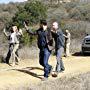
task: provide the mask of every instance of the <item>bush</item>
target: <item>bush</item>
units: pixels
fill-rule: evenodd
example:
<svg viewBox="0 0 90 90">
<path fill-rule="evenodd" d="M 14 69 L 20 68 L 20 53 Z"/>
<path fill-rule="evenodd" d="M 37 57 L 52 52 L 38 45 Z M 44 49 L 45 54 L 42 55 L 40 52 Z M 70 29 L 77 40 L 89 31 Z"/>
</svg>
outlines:
<svg viewBox="0 0 90 90">
<path fill-rule="evenodd" d="M 59 22 L 64 19 L 68 18 L 68 14 L 65 8 L 61 5 L 62 6 L 60 6 L 57 8 L 58 7 L 54 8 L 49 8 L 48 11 L 48 21 L 51 22 L 54 20 L 57 20 Z"/>
<path fill-rule="evenodd" d="M 31 35 L 31 36 L 26 32 L 25 31 L 21 41 L 24 42 L 21 44 L 25 45 L 30 46 L 34 43 L 35 40 L 36 42 L 36 36 Z"/>
<path fill-rule="evenodd" d="M 89 17 L 90 9 L 90 3 L 86 4 L 81 4 L 83 3 L 79 4 L 75 7 L 72 9 L 71 10 L 69 13 L 70 14 L 70 18 L 72 18 L 80 20 L 82 20 L 86 21 L 84 20 L 89 21 Z"/>
<path fill-rule="evenodd" d="M 17 25 L 17 26 L 22 28 L 23 26 L 23 22 L 27 20 L 28 20 L 29 24 L 30 25 L 34 25 L 34 26 L 39 23 L 40 19 L 45 19 L 47 16 L 46 12 L 47 14 L 47 7 L 43 5 L 44 4 L 38 1 L 33 1 L 31 2 L 26 3 L 24 6 L 18 6 L 18 11 L 15 15 L 12 20 L 13 21 L 9 23 L 10 25 L 15 24 L 13 25 Z M 35 39 L 35 37 L 33 36 L 29 36 L 27 35 L 29 34 L 25 33 L 24 32 L 23 41 L 25 45 L 29 45 L 30 46 L 33 42 Z"/>
<path fill-rule="evenodd" d="M 70 30 L 72 38 L 72 39 L 77 38 L 82 38 L 86 35 L 86 31 L 88 27 L 90 27 L 90 26 L 88 26 L 87 27 L 87 22 L 81 21 L 75 21 L 69 20 L 71 21 L 65 21 L 61 22 L 61 25 L 63 30 L 67 29 Z M 62 24 L 63 24 L 63 25 L 62 26 Z"/>
<path fill-rule="evenodd" d="M 19 9 L 19 13 L 18 11 L 13 19 L 13 23 L 18 24 L 16 25 L 22 26 L 23 22 L 26 20 L 28 20 L 30 24 L 36 24 L 41 20 L 39 19 L 46 18 L 47 14 L 46 16 L 47 10 L 46 6 L 42 5 L 44 4 L 38 1 L 33 1 L 29 3 L 26 3 L 24 7 L 18 7 Z"/>
<path fill-rule="evenodd" d="M 73 8 L 77 6 L 79 4 L 76 2 L 72 2 L 64 4 L 64 7 L 67 11 L 68 12 Z"/>
</svg>

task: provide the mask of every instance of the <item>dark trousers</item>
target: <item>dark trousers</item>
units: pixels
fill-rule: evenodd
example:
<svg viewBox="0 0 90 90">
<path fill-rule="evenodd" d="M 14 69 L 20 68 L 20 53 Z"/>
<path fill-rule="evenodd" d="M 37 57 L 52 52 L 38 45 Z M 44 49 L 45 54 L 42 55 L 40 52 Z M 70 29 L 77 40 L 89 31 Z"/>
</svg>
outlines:
<svg viewBox="0 0 90 90">
<path fill-rule="evenodd" d="M 48 64 L 49 57 L 51 53 L 52 52 L 47 49 L 49 48 L 45 48 L 42 50 L 40 50 L 39 56 L 39 60 L 40 66 L 41 64 L 44 68 L 44 77 L 48 78 L 48 75 L 52 67 L 52 66 Z"/>
<path fill-rule="evenodd" d="M 9 64 L 9 59 L 10 61 L 11 54 L 13 50 L 14 46 L 15 45 L 11 44 L 9 46 L 9 50 L 6 57 L 6 63 Z M 18 49 L 15 53 L 18 57 Z"/>
</svg>

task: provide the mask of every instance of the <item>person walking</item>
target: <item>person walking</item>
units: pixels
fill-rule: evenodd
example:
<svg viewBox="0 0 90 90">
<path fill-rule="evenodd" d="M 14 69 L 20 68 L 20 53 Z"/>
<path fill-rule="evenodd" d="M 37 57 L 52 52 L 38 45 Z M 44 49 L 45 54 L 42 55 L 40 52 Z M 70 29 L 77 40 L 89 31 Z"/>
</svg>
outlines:
<svg viewBox="0 0 90 90">
<path fill-rule="evenodd" d="M 70 38 L 71 40 L 71 35 L 69 31 L 70 30 L 66 30 L 64 35 L 65 39 L 65 57 L 69 57 L 70 55 L 70 45 L 71 41 Z"/>
<path fill-rule="evenodd" d="M 57 62 L 55 72 L 56 73 L 52 74 L 52 76 L 57 77 L 58 73 L 64 71 L 65 69 L 62 59 L 62 55 L 64 51 L 64 40 L 63 33 L 61 29 L 62 28 L 59 28 L 58 22 L 53 22 L 52 27 L 52 31 L 51 29 L 53 37 L 55 41 L 55 46 L 56 58 Z"/>
<path fill-rule="evenodd" d="M 41 64 L 44 68 L 44 78 L 41 80 L 47 80 L 49 76 L 49 74 L 50 74 L 52 70 L 52 66 L 48 64 L 48 62 L 51 52 L 54 47 L 53 46 L 53 40 L 52 35 L 50 30 L 47 26 L 47 24 L 46 20 L 41 20 L 40 23 L 40 28 L 37 30 L 33 32 L 28 28 L 27 23 L 28 22 L 24 22 L 24 25 L 27 31 L 30 35 L 37 35 L 38 36 L 37 41 L 39 42 L 37 42 L 39 50 L 40 50 L 39 55 L 39 60 L 40 66 Z"/>
<path fill-rule="evenodd" d="M 20 59 L 18 56 L 19 42 L 18 36 L 19 38 L 22 34 L 18 31 L 17 26 L 12 26 L 11 32 L 8 34 L 6 32 L 5 27 L 4 30 L 5 37 L 6 35 L 9 41 L 9 49 L 7 55 L 5 59 L 7 64 L 12 65 L 10 66 L 15 66 L 15 64 L 19 64 L 17 63 L 21 60 Z M 10 64 L 9 60 L 12 59 L 12 64 Z M 16 62 L 16 61 L 17 61 L 18 62 Z"/>
</svg>

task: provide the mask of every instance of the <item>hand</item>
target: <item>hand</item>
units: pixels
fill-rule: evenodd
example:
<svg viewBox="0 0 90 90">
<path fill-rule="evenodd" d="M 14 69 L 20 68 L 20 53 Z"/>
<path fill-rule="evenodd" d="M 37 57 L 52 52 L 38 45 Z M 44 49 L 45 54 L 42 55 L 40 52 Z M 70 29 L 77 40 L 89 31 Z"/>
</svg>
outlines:
<svg viewBox="0 0 90 90">
<path fill-rule="evenodd" d="M 56 33 L 57 33 L 57 31 L 52 29 L 51 28 L 51 32 Z"/>
<path fill-rule="evenodd" d="M 6 31 L 5 27 L 3 30 L 4 34 Z"/>
<path fill-rule="evenodd" d="M 27 26 L 25 22 L 23 24 L 25 28 Z"/>
<path fill-rule="evenodd" d="M 22 36 L 23 34 L 22 29 L 19 29 L 19 32 Z"/>
<path fill-rule="evenodd" d="M 4 35 L 8 37 L 9 36 L 6 32 L 6 29 L 4 27 L 3 31 Z"/>
<path fill-rule="evenodd" d="M 26 29 L 27 31 L 28 29 L 28 27 L 24 21 L 24 26 Z"/>
</svg>

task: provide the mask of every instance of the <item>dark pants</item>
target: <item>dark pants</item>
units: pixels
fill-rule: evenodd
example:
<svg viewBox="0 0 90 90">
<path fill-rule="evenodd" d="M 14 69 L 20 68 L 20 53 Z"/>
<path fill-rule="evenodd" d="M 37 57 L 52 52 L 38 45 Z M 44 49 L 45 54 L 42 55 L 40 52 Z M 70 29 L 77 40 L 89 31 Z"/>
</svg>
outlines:
<svg viewBox="0 0 90 90">
<path fill-rule="evenodd" d="M 13 50 L 14 46 L 15 45 L 11 44 L 9 46 L 9 50 L 6 57 L 6 63 L 9 64 L 9 59 L 10 61 L 11 54 Z M 18 57 L 18 49 L 15 53 Z"/>
<path fill-rule="evenodd" d="M 48 74 L 49 74 L 52 67 L 52 66 L 48 64 L 49 57 L 51 53 L 52 52 L 47 49 L 49 48 L 45 48 L 42 50 L 40 50 L 39 56 L 39 60 L 40 66 L 41 64 L 44 68 L 44 77 L 48 78 Z"/>
</svg>

